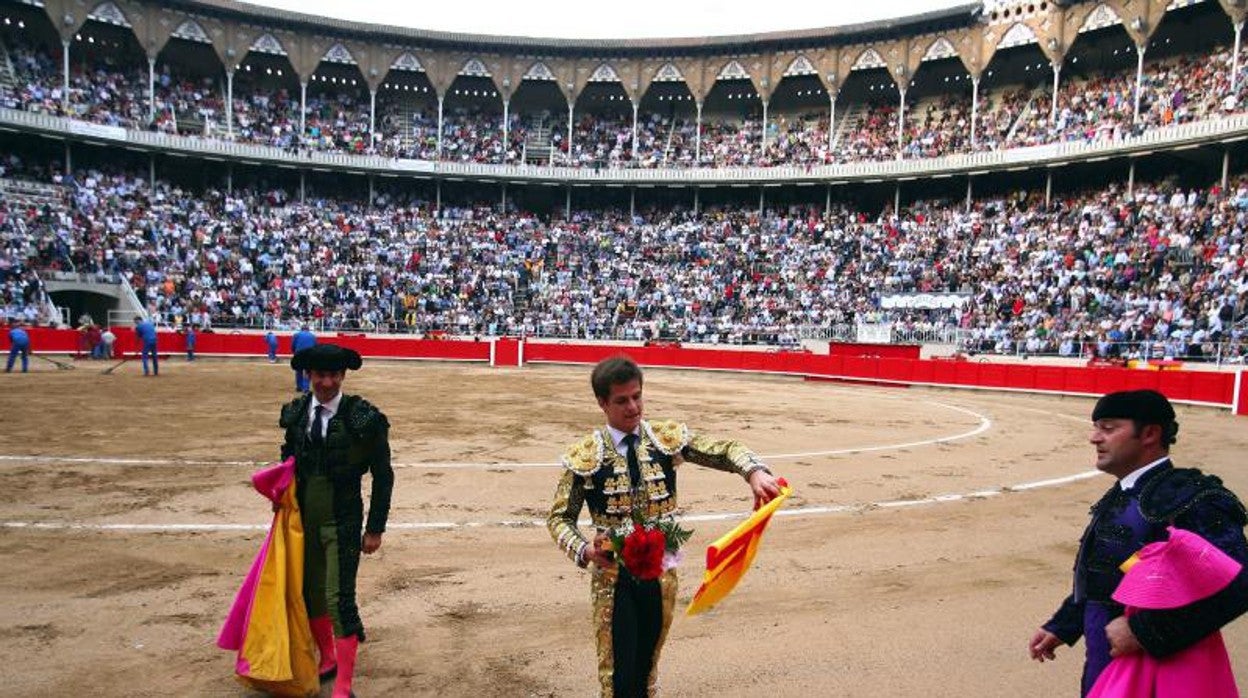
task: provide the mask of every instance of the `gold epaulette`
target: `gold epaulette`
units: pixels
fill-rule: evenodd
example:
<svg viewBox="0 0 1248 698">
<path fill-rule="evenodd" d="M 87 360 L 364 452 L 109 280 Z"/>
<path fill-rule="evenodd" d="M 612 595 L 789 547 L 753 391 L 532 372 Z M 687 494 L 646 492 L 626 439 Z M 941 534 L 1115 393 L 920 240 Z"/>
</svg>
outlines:
<svg viewBox="0 0 1248 698">
<path fill-rule="evenodd" d="M 646 422 L 642 424 L 649 434 L 652 444 L 660 451 L 666 455 L 672 455 L 684 448 L 689 442 L 691 438 L 687 427 L 684 423 L 673 421 L 662 421 L 658 422 Z"/>
<path fill-rule="evenodd" d="M 597 430 L 569 447 L 562 458 L 562 464 L 575 474 L 585 477 L 591 476 L 601 467 L 604 460 L 604 443 L 600 432 Z"/>
</svg>

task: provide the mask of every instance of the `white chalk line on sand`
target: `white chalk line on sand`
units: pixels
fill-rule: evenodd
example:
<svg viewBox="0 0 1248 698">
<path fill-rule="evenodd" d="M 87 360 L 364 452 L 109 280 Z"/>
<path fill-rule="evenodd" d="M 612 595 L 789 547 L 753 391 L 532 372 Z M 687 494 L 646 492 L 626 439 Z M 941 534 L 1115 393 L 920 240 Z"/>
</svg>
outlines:
<svg viewBox="0 0 1248 698">
<path fill-rule="evenodd" d="M 963 407 L 932 401 L 926 403 L 969 415 L 979 420 L 976 427 L 961 433 L 929 439 L 908 442 L 795 453 L 770 454 L 759 456 L 765 461 L 771 461 L 905 449 L 958 441 L 979 435 L 992 427 L 992 420 L 985 415 Z M 158 466 L 181 466 L 256 467 L 264 463 L 256 461 L 195 460 L 40 455 L 0 455 L 0 463 L 27 462 L 46 462 L 103 465 L 125 465 L 151 467 Z M 506 462 L 398 462 L 391 465 L 395 468 L 435 469 L 497 469 L 552 468 L 563 467 L 559 462 L 510 463 Z"/>
<path fill-rule="evenodd" d="M 1100 474 L 1096 469 L 1067 476 L 960 494 L 953 493 L 918 499 L 892 500 L 860 505 L 844 505 L 795 507 L 776 511 L 776 517 L 800 517 L 863 512 L 870 510 L 921 506 L 988 498 L 1011 492 L 1022 491 L 1058 486 L 1090 478 Z M 12 521 L 0 523 L 0 528 L 38 530 L 71 530 L 169 533 L 201 532 L 264 531 L 270 529 L 270 524 L 98 524 L 59 522 L 31 522 Z M 441 522 L 389 523 L 386 530 L 414 531 L 451 530 L 482 528 L 537 528 L 545 526 L 546 521 L 538 519 L 518 519 L 492 522 Z M 693 514 L 679 517 L 681 521 L 693 523 L 738 520 L 746 518 L 746 514 L 739 512 L 723 513 Z M 582 520 L 579 525 L 588 526 L 591 522 Z"/>
<path fill-rule="evenodd" d="M 1097 476 L 1100 471 L 1092 470 L 1071 475 L 964 493 L 951 493 L 925 498 L 881 501 L 867 504 L 797 507 L 778 510 L 775 516 L 798 517 L 864 512 L 874 509 L 906 508 L 988 498 L 1011 492 L 1020 492 L 1063 485 Z M 8 521 L 0 523 L 0 529 L 69 530 L 167 533 L 192 532 L 266 531 L 270 524 L 106 524 Z M 969 438 L 990 429 L 993 421 L 985 415 L 959 406 L 930 401 L 934 404 L 979 418 L 977 427 L 961 434 L 899 444 L 859 447 L 813 452 L 762 456 L 764 460 L 848 454 L 926 446 Z M 256 466 L 253 461 L 190 461 L 0 455 L 0 462 L 31 461 L 137 465 L 179 465 Z M 479 528 L 533 528 L 545 526 L 545 521 L 538 519 L 517 519 L 492 522 L 437 522 L 389 523 L 386 529 L 405 531 L 453 530 Z M 479 468 L 558 467 L 559 463 L 462 463 L 454 464 L 415 463 L 394 465 L 397 467 L 430 468 Z M 679 518 L 686 523 L 744 520 L 746 513 L 732 512 L 684 515 Z M 1075 419 L 1069 416 L 1033 408 L 1020 408 L 1053 416 Z M 580 521 L 580 525 L 590 525 L 590 521 Z"/>
</svg>

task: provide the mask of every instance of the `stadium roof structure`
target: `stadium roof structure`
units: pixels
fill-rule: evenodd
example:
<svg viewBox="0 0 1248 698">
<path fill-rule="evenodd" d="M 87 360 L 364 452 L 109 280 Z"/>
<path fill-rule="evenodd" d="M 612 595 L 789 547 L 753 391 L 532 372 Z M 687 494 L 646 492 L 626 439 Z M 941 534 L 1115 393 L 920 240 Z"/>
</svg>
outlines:
<svg viewBox="0 0 1248 698">
<path fill-rule="evenodd" d="M 61 99 L 67 101 L 70 60 L 82 60 L 93 32 L 103 31 L 140 71 L 146 62 L 149 93 L 153 88 L 157 60 L 169 45 L 195 54 L 210 73 L 219 65 L 225 79 L 224 124 L 214 122 L 210 138 L 159 132 L 129 124 L 106 124 L 34 110 L 0 109 L 0 130 L 37 134 L 66 142 L 258 165 L 402 177 L 551 185 L 700 187 L 894 181 L 1038 168 L 1237 143 L 1248 139 L 1248 113 L 1172 125 L 1130 137 L 999 148 L 890 159 L 759 166 L 722 164 L 684 168 L 577 167 L 524 159 L 521 165 L 444 159 L 441 135 L 434 159 L 332 150 L 299 152 L 235 138 L 232 83 L 236 72 L 244 76 L 256 60 L 267 61 L 299 97 L 297 114 L 304 115 L 307 89 L 325 70 L 348 74 L 368 107 L 368 138 L 376 136 L 376 97 L 398 79 L 416 85 L 437 110 L 437 135 L 443 133 L 443 100 L 464 102 L 468 93 L 503 112 L 497 126 L 506 141 L 508 109 L 514 117 L 527 96 L 542 90 L 557 110 L 566 106 L 569 144 L 579 97 L 605 91 L 632 113 L 634 150 L 641 103 L 677 90 L 700 134 L 704 101 L 737 97 L 730 105 L 758 108 L 766 135 L 769 101 L 782 99 L 800 83 L 826 119 L 829 148 L 839 145 L 835 128 L 850 121 L 845 112 L 877 95 L 905 105 L 907 88 L 978 92 L 982 77 L 1001 90 L 1008 70 L 1031 83 L 1031 102 L 1056 113 L 1056 93 L 1064 61 L 1086 70 L 1083 36 L 1103 54 L 1138 65 L 1134 93 L 1140 94 L 1144 50 L 1173 13 L 1180 18 L 1167 30 L 1175 37 L 1204 37 L 1245 25 L 1248 5 L 1227 0 L 1169 0 L 1074 2 L 1047 0 L 989 0 L 896 19 L 829 28 L 707 38 L 579 40 L 504 37 L 398 28 L 260 7 L 232 0 L 28 0 L 9 4 L 37 22 L 49 45 L 64 45 Z M 976 144 L 975 102 L 972 97 L 969 141 Z M 895 110 L 899 144 L 906 107 Z M 1205 18 L 1199 31 L 1184 23 L 1195 14 Z M 702 163 L 696 137 L 691 162 Z M 156 100 L 147 99 L 149 119 Z"/>
<path fill-rule="evenodd" d="M 387 38 L 447 49 L 463 47 L 491 50 L 531 49 L 556 54 L 593 52 L 626 54 L 643 53 L 649 55 L 671 51 L 689 54 L 703 51 L 720 52 L 748 46 L 752 50 L 780 49 L 814 44 L 827 45 L 881 41 L 921 33 L 949 30 L 970 26 L 978 19 L 983 9 L 983 2 L 971 2 L 956 6 L 897 18 L 838 26 L 763 33 L 700 37 L 681 37 L 650 39 L 571 39 L 490 35 L 415 29 L 343 20 L 261 6 L 235 0 L 166 0 L 167 5 L 191 12 L 217 13 L 232 18 L 261 17 L 300 27 L 323 30 L 330 29 L 373 38 Z"/>
</svg>

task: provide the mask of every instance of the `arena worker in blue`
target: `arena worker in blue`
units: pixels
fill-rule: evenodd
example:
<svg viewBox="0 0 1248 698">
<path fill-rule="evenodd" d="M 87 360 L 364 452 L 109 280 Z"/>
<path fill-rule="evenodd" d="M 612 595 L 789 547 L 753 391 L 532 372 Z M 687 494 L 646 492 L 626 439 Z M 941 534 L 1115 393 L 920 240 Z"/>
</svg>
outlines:
<svg viewBox="0 0 1248 698">
<path fill-rule="evenodd" d="M 1073 590 L 1050 619 L 1042 625 L 1029 642 L 1030 657 L 1039 662 L 1055 659 L 1055 649 L 1085 639 L 1085 658 L 1081 694 L 1086 696 L 1112 658 L 1142 651 L 1162 659 L 1191 646 L 1248 611 L 1248 547 L 1243 530 L 1248 517 L 1240 500 L 1215 477 L 1194 468 L 1178 468 L 1170 460 L 1169 448 L 1176 440 L 1179 425 L 1168 398 L 1153 389 L 1108 393 L 1098 401 L 1092 413 L 1092 429 L 1089 440 L 1096 450 L 1096 468 L 1118 479 L 1091 509 L 1091 520 L 1083 534 L 1075 561 Z M 1185 606 L 1163 610 L 1140 610 L 1129 617 L 1111 595 L 1125 575 L 1119 566 L 1146 544 L 1168 539 L 1168 525 L 1194 532 L 1246 566 L 1228 586 L 1211 596 Z"/>
<path fill-rule="evenodd" d="M 306 323 L 292 336 L 292 355 L 297 354 L 301 351 L 317 345 L 317 338 L 308 328 Z M 295 374 L 295 390 L 300 393 L 307 392 L 310 387 L 310 380 L 308 372 L 291 364 Z"/>
<path fill-rule="evenodd" d="M 195 350 L 197 339 L 197 333 L 194 324 L 188 324 L 185 331 L 185 349 L 188 362 L 195 360 Z"/>
<path fill-rule="evenodd" d="M 155 325 L 149 320 L 136 315 L 135 320 L 135 334 L 141 346 L 141 356 L 144 376 L 149 375 L 149 355 L 151 360 L 151 375 L 158 376 L 159 372 L 157 345 L 157 333 Z"/>
<path fill-rule="evenodd" d="M 278 340 L 275 334 L 271 331 L 268 331 L 264 337 L 267 350 L 268 359 L 270 363 L 276 363 L 277 358 Z"/>
<path fill-rule="evenodd" d="M 17 357 L 21 355 L 21 372 L 25 374 L 28 370 L 30 347 L 29 333 L 19 324 L 14 322 L 8 330 L 9 339 L 11 344 L 7 361 L 5 373 L 11 372 Z"/>
</svg>

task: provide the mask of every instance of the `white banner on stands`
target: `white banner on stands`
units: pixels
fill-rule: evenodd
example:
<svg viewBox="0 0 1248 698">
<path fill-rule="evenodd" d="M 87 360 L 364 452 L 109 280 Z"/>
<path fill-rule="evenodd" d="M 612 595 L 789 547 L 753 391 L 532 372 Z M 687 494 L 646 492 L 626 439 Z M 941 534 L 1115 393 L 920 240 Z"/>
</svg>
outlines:
<svg viewBox="0 0 1248 698">
<path fill-rule="evenodd" d="M 904 309 L 950 309 L 963 306 L 970 298 L 969 294 L 941 293 L 913 293 L 911 294 L 895 294 L 882 296 L 880 302 L 881 307 L 887 309 L 899 308 Z"/>
</svg>

